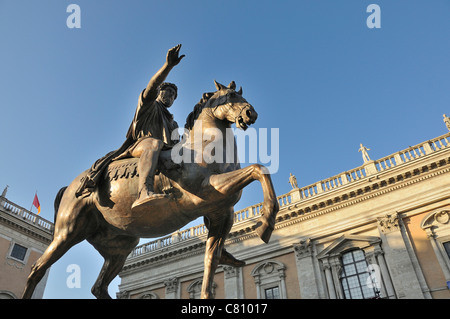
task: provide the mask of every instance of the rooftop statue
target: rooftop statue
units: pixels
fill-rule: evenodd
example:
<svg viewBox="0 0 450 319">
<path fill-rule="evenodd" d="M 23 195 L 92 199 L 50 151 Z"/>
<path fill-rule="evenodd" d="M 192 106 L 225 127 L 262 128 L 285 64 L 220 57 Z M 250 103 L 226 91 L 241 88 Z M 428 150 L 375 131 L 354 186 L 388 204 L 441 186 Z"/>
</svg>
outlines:
<svg viewBox="0 0 450 319">
<path fill-rule="evenodd" d="M 241 168 L 235 153 L 230 162 L 229 152 L 216 150 L 214 162 L 202 156 L 213 141 L 218 145 L 216 139 L 219 132 L 224 139 L 221 145 L 224 149 L 229 143 L 237 149 L 234 136 L 229 136 L 230 128 L 233 123 L 239 128 L 245 130 L 257 120 L 257 114 L 254 108 L 242 95 L 242 88 L 237 91 L 234 81 L 227 86 L 214 81 L 216 91 L 204 94 L 188 117 L 185 125 L 186 133 L 181 141 L 177 143 L 177 125 L 168 109 L 177 97 L 177 90 L 175 85 L 164 82 L 169 73 L 185 56 L 179 56 L 181 44 L 168 51 L 165 64 L 152 78 L 140 95 L 135 115 L 122 146 L 101 158 L 89 169 L 83 172 L 68 186 L 61 189 L 55 199 L 55 221 L 54 239 L 32 268 L 22 298 L 31 298 L 34 290 L 48 268 L 77 243 L 86 240 L 94 246 L 105 259 L 101 272 L 91 291 L 98 298 L 109 298 L 108 286 L 121 270 L 127 257 L 138 243 L 140 238 L 154 238 L 172 233 L 203 215 L 208 231 L 205 254 L 205 265 L 201 298 L 212 298 L 212 287 L 215 270 L 219 264 L 242 266 L 244 262 L 237 260 L 223 248 L 234 221 L 234 205 L 239 201 L 244 187 L 256 180 L 261 183 L 264 197 L 263 209 L 259 221 L 255 222 L 254 229 L 263 241 L 267 243 L 273 230 L 279 206 L 270 175 L 264 166 L 256 164 Z M 183 159 L 194 159 L 175 163 L 173 157 L 175 148 Z"/>
<path fill-rule="evenodd" d="M 364 144 L 360 144 L 360 147 L 359 150 L 357 151 L 362 153 L 362 156 L 364 163 L 370 162 L 371 160 L 369 156 L 367 151 L 371 150 L 370 149 L 364 146 L 362 145 Z"/>
<path fill-rule="evenodd" d="M 450 131 L 450 118 L 445 114 L 443 114 L 443 119 L 446 126 L 449 131 Z"/>
<path fill-rule="evenodd" d="M 290 172 L 289 182 L 291 185 L 293 189 L 299 188 L 298 187 L 298 185 L 296 177 L 291 173 Z"/>
</svg>

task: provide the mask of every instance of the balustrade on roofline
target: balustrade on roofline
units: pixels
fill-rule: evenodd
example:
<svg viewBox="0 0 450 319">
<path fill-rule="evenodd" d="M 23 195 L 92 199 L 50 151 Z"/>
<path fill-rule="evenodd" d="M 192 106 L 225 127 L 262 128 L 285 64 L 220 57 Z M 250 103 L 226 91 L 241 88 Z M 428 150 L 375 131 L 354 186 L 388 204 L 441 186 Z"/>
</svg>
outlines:
<svg viewBox="0 0 450 319">
<path fill-rule="evenodd" d="M 0 197 L 0 206 L 8 214 L 21 219 L 34 226 L 47 232 L 52 233 L 54 228 L 54 224 L 47 220 L 18 205 L 10 201 L 4 197 Z"/>
</svg>

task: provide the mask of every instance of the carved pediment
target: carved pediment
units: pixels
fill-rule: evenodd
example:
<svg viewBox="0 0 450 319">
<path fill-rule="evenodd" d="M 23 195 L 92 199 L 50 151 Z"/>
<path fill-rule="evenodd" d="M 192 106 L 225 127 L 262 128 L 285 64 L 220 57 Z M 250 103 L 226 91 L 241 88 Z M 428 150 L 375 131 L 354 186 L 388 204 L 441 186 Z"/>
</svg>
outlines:
<svg viewBox="0 0 450 319">
<path fill-rule="evenodd" d="M 421 224 L 421 228 L 425 230 L 434 226 L 438 227 L 441 225 L 450 225 L 449 220 L 450 222 L 450 211 L 448 210 L 438 210 L 428 214 L 423 220 Z"/>
<path fill-rule="evenodd" d="M 334 256 L 338 256 L 344 252 L 351 249 L 363 249 L 373 245 L 381 242 L 381 239 L 379 237 L 369 236 L 344 235 L 337 239 L 321 252 L 317 256 L 318 259 L 322 259 L 328 257 Z"/>
</svg>

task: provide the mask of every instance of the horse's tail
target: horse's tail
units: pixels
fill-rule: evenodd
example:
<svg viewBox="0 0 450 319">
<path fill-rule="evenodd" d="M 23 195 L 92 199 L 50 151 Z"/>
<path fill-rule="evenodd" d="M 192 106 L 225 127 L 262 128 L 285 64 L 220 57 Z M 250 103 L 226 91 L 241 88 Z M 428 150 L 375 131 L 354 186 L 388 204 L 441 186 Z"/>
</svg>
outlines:
<svg viewBox="0 0 450 319">
<path fill-rule="evenodd" d="M 68 186 L 65 186 L 60 189 L 57 194 L 54 203 L 54 211 L 55 209 L 54 218 L 54 222 L 56 225 L 56 221 L 57 215 L 61 201 L 62 198 L 64 193 Z"/>
</svg>

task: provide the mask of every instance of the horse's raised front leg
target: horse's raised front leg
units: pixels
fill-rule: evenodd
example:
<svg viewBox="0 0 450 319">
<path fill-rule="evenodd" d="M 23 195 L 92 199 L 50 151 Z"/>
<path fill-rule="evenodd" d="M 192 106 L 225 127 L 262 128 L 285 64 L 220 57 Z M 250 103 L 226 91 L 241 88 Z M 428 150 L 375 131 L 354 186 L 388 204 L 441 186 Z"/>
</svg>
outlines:
<svg viewBox="0 0 450 319">
<path fill-rule="evenodd" d="M 208 217 L 210 223 L 209 228 L 208 237 L 206 243 L 204 262 L 204 273 L 201 292 L 201 299 L 210 299 L 214 298 L 213 291 L 213 285 L 214 275 L 222 255 L 224 244 L 233 224 L 234 216 L 234 212 L 232 208 L 228 208 L 215 212 L 213 215 Z"/>
<path fill-rule="evenodd" d="M 271 179 L 270 175 L 264 166 L 258 164 L 254 164 L 247 167 L 234 171 L 222 174 L 212 175 L 209 180 L 210 185 L 215 188 L 216 191 L 226 196 L 236 193 L 252 182 L 258 180 L 262 186 L 264 197 L 263 210 L 261 214 L 261 218 L 259 224 L 256 229 L 258 236 L 266 243 L 268 242 L 275 225 L 275 217 L 279 210 L 279 206 Z"/>
</svg>

